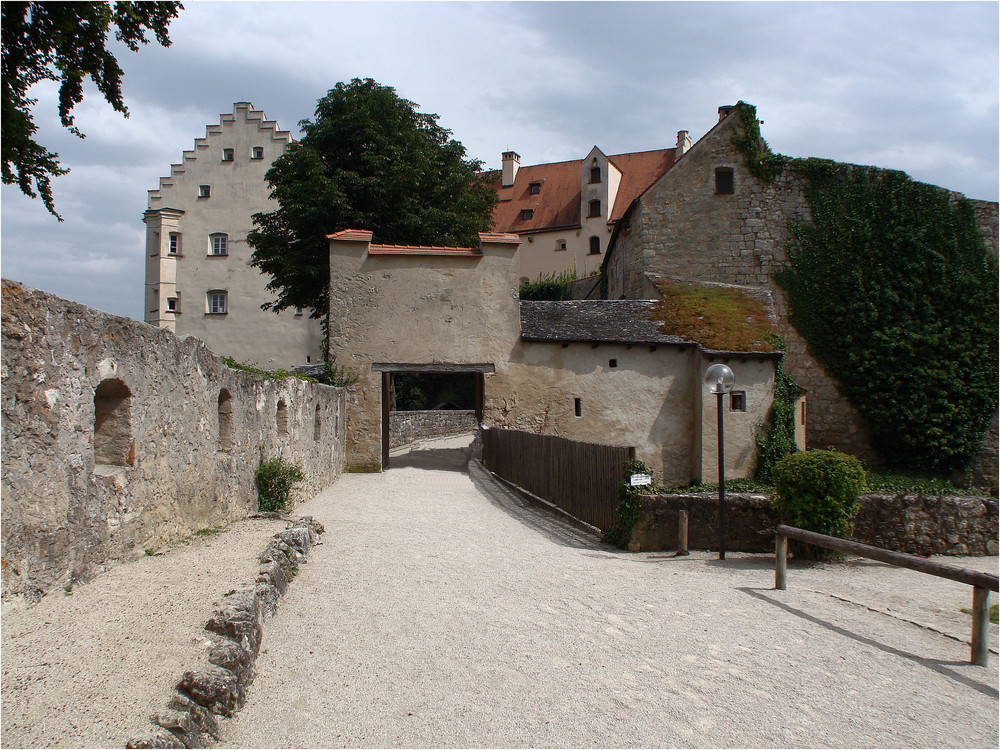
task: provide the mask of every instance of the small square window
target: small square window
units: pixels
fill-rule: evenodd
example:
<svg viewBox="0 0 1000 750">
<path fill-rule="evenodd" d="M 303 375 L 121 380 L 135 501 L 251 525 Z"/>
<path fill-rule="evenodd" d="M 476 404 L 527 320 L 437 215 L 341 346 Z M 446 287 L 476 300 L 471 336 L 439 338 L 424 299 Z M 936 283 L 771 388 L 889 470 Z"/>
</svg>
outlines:
<svg viewBox="0 0 1000 750">
<path fill-rule="evenodd" d="M 228 236 L 225 234 L 217 234 L 211 236 L 211 255 L 216 256 L 224 256 L 228 255 Z"/>
<path fill-rule="evenodd" d="M 610 359 L 609 362 L 609 368 L 614 369 L 618 367 L 617 359 Z"/>
<path fill-rule="evenodd" d="M 529 185 L 529 195 L 536 195 L 540 193 L 541 183 L 539 182 L 530 182 Z"/>
<path fill-rule="evenodd" d="M 171 297 L 166 299 L 166 308 L 168 312 L 179 312 L 178 300 L 179 299 L 175 297 Z"/>
<path fill-rule="evenodd" d="M 234 149 L 230 148 L 223 148 L 223 162 L 229 162 L 234 161 Z"/>
<path fill-rule="evenodd" d="M 303 308 L 301 307 L 296 307 L 294 313 L 295 317 L 301 317 L 303 314 Z"/>
<path fill-rule="evenodd" d="M 211 194 L 211 185 L 200 185 L 199 190 L 199 198 L 209 198 Z"/>
<path fill-rule="evenodd" d="M 742 391 L 732 391 L 730 394 L 730 410 L 736 412 L 746 412 L 746 394 Z"/>
<path fill-rule="evenodd" d="M 734 172 L 732 168 L 717 168 L 715 171 L 715 180 L 716 194 L 734 194 Z"/>
<path fill-rule="evenodd" d="M 208 296 L 208 310 L 209 314 L 214 314 L 218 315 L 227 313 L 228 308 L 227 303 L 227 292 L 223 291 L 211 291 Z"/>
<path fill-rule="evenodd" d="M 563 251 L 567 250 L 567 244 L 565 240 L 562 240 L 558 241 L 556 250 L 559 251 Z"/>
<path fill-rule="evenodd" d="M 264 151 L 263 147 L 257 146 L 252 148 L 252 159 L 258 160 L 264 158 Z"/>
<path fill-rule="evenodd" d="M 533 209 L 525 209 L 521 211 L 521 220 L 531 220 L 533 217 Z"/>
</svg>

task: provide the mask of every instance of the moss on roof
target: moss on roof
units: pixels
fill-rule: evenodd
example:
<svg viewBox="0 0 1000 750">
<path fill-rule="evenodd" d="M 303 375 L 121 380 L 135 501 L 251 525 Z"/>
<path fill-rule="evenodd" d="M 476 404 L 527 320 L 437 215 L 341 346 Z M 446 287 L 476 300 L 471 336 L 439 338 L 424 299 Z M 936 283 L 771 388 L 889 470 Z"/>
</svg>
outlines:
<svg viewBox="0 0 1000 750">
<path fill-rule="evenodd" d="M 763 302 L 740 290 L 727 287 L 703 286 L 657 279 L 654 283 L 664 298 L 653 305 L 648 319 L 660 322 L 660 333 L 674 335 L 700 343 L 704 348 L 727 351 L 766 352 L 775 351 L 775 346 L 768 342 L 778 334 Z"/>
</svg>

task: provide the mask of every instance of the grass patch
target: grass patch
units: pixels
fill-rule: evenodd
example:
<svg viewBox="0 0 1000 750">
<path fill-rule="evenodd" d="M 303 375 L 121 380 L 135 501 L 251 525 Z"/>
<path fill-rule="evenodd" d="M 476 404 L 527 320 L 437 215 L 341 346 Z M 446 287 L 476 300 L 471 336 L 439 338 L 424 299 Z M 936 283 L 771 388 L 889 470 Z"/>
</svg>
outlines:
<svg viewBox="0 0 1000 750">
<path fill-rule="evenodd" d="M 988 617 L 990 622 L 994 624 L 1000 624 L 1000 605 L 995 604 L 990 606 Z M 961 608 L 961 612 L 971 615 L 973 611 L 969 608 Z"/>
<path fill-rule="evenodd" d="M 710 287 L 659 280 L 655 283 L 663 298 L 655 304 L 649 318 L 660 322 L 660 330 L 663 334 L 680 336 L 710 349 L 730 351 L 772 352 L 776 347 L 768 340 L 777 334 L 762 301 L 752 298 L 740 290 L 722 287 Z"/>
<path fill-rule="evenodd" d="M 195 535 L 201 537 L 206 537 L 215 535 L 221 533 L 223 529 L 211 528 L 207 528 L 205 529 L 201 529 L 195 532 Z"/>
</svg>

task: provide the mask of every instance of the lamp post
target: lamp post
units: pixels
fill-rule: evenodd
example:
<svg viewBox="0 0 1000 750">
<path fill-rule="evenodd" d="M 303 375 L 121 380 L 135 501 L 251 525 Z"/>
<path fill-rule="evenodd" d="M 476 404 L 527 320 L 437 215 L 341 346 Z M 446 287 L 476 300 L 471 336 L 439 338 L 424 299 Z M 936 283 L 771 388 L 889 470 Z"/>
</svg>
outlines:
<svg viewBox="0 0 1000 750">
<path fill-rule="evenodd" d="M 724 457 L 724 395 L 733 389 L 735 382 L 735 376 L 731 369 L 724 364 L 718 363 L 709 366 L 705 372 L 703 381 L 709 392 L 717 395 L 718 423 L 718 440 L 719 524 L 720 533 L 719 552 L 719 560 L 725 560 L 725 532 L 726 528 L 725 513 L 725 491 L 724 484 L 725 480 Z"/>
</svg>

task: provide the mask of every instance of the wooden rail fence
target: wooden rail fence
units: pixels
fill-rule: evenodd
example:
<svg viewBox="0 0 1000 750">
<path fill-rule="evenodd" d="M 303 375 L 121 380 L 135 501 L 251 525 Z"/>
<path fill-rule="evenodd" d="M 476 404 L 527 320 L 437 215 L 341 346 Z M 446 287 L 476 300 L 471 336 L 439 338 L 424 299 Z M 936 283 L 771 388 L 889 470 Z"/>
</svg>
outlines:
<svg viewBox="0 0 1000 750">
<path fill-rule="evenodd" d="M 625 462 L 634 456 L 634 448 L 586 443 L 555 436 L 501 429 L 484 429 L 482 433 L 483 445 L 483 462 L 487 469 L 509 482 L 552 503 L 574 517 L 602 530 L 610 529 L 614 525 L 616 508 L 619 500 L 619 489 Z"/>
<path fill-rule="evenodd" d="M 970 661 L 975 665 L 988 666 L 988 616 L 990 591 L 1000 591 L 1000 578 L 995 575 L 954 566 L 907 554 L 884 549 L 784 525 L 777 525 L 776 531 L 775 589 L 786 590 L 787 560 L 787 539 L 792 539 L 830 549 L 859 556 L 945 578 L 973 586 L 973 614 Z"/>
</svg>

